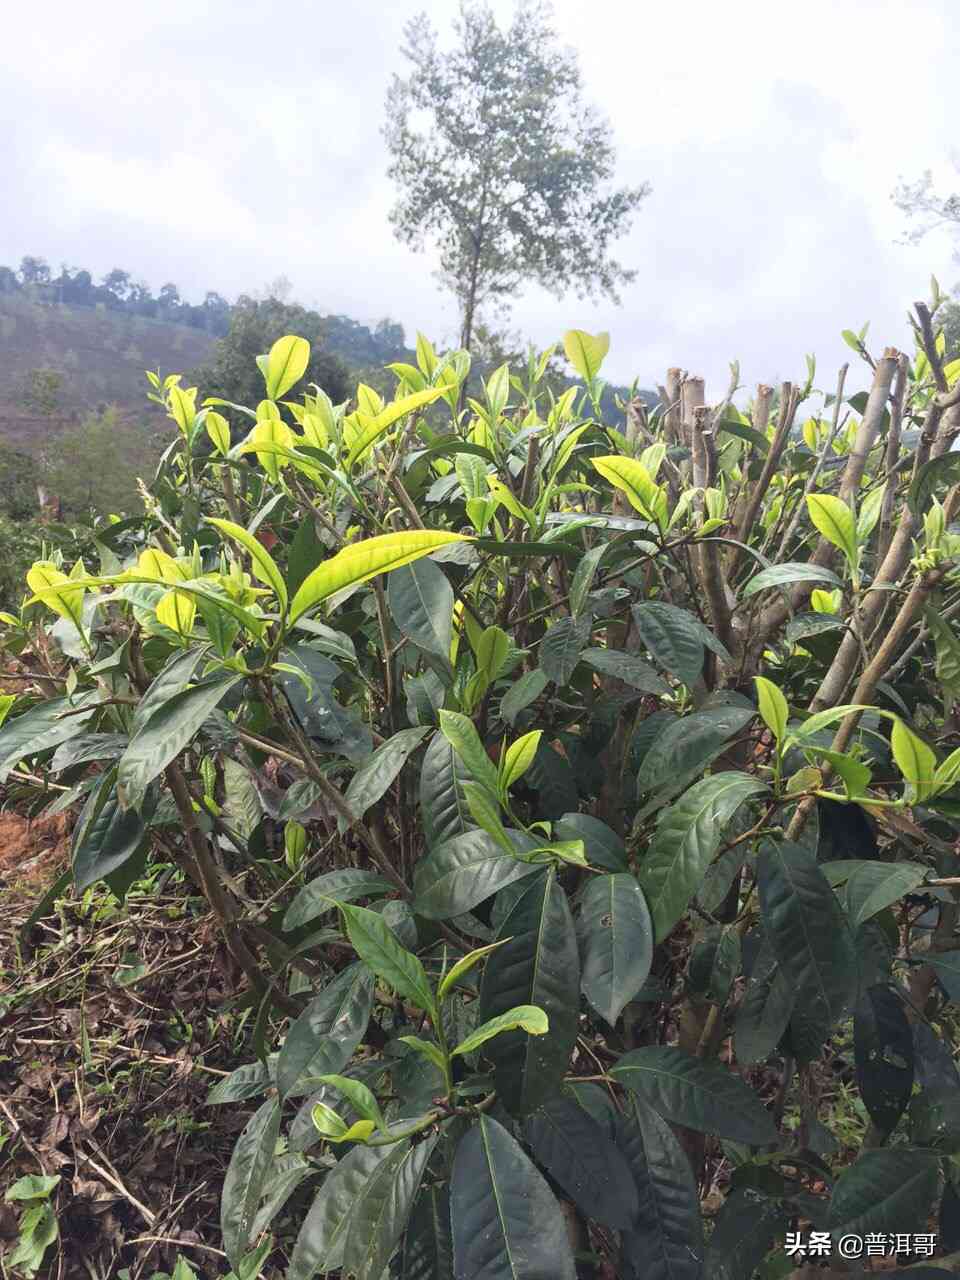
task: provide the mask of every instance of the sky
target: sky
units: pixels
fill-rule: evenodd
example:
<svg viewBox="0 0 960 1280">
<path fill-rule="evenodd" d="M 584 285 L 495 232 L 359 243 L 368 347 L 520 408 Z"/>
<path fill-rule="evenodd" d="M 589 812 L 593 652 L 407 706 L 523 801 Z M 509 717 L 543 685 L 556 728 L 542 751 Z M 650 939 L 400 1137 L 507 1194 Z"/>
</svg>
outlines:
<svg viewBox="0 0 960 1280">
<path fill-rule="evenodd" d="M 946 189 L 960 185 L 955 153 L 960 104 L 960 16 L 956 0 L 696 0 L 667 4 L 556 0 L 553 20 L 560 40 L 578 52 L 587 96 L 610 120 L 618 155 L 617 182 L 653 185 L 615 256 L 638 274 L 617 305 L 527 291 L 513 309 L 509 328 L 545 347 L 570 327 L 611 333 L 608 378 L 650 386 L 673 364 L 707 377 L 707 400 L 722 397 L 731 359 L 739 359 L 744 383 L 804 377 L 804 353 L 815 352 L 825 388 L 848 353 L 838 334 L 869 321 L 873 345 L 910 346 L 905 314 L 913 299 L 927 296 L 931 271 L 946 288 L 960 281 L 955 242 L 941 233 L 914 245 L 900 243 L 906 224 L 889 197 L 897 181 L 932 169 Z M 457 11 L 455 0 L 287 0 L 281 7 L 252 0 L 47 1 L 39 15 L 30 5 L 6 5 L 0 61 L 0 262 L 15 266 L 27 252 L 103 274 L 119 265 L 157 289 L 170 279 L 194 302 L 211 288 L 230 299 L 286 276 L 297 301 L 372 324 L 386 315 L 447 345 L 458 333 L 455 306 L 437 287 L 431 253 L 416 254 L 394 240 L 387 216 L 394 197 L 380 130 L 389 78 L 407 66 L 400 52 L 406 19 L 423 8 L 446 39 Z M 494 11 L 507 23 L 511 0 L 493 0 Z"/>
</svg>

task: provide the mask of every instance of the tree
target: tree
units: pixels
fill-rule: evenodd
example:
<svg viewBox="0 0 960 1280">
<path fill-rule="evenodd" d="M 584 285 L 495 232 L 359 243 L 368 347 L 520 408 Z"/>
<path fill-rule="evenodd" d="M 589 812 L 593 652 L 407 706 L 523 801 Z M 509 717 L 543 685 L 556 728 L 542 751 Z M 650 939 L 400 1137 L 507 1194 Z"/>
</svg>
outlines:
<svg viewBox="0 0 960 1280">
<path fill-rule="evenodd" d="M 617 299 L 617 287 L 636 275 L 608 255 L 612 242 L 624 233 L 649 186 L 610 188 L 615 156 L 608 124 L 583 102 L 581 77 L 575 54 L 558 46 L 545 4 L 521 0 L 509 29 L 502 32 L 485 0 L 464 0 L 455 30 L 459 41 L 451 52 L 440 52 L 435 32 L 424 14 L 407 24 L 404 54 L 414 68 L 408 77 L 395 76 L 387 96 L 387 121 L 382 130 L 393 160 L 388 172 L 402 193 L 390 214 L 398 239 L 419 250 L 430 240 L 439 248 L 441 282 L 455 293 L 461 311 L 461 346 L 469 350 L 479 309 L 490 303 L 505 308 L 525 282 L 535 282 L 559 296 L 572 286 L 580 297 L 602 294 Z M 430 125 L 421 131 L 419 121 L 425 114 Z"/>
<path fill-rule="evenodd" d="M 167 282 L 160 288 L 158 296 L 158 301 L 164 309 L 175 309 L 182 305 L 178 287 L 173 282 Z"/>
<path fill-rule="evenodd" d="M 119 301 L 123 301 L 127 296 L 131 286 L 131 280 L 130 273 L 122 269 L 114 268 L 103 279 L 103 286 Z"/>
<path fill-rule="evenodd" d="M 22 258 L 19 270 L 20 279 L 25 286 L 47 284 L 50 280 L 50 268 L 44 258 L 29 255 Z"/>
<path fill-rule="evenodd" d="M 917 243 L 931 230 L 944 226 L 960 237 L 960 193 L 942 194 L 935 189 L 931 171 L 927 169 L 921 178 L 911 183 L 900 181 L 892 195 L 895 205 L 913 221 L 906 238 L 910 243 Z"/>
<path fill-rule="evenodd" d="M 63 376 L 57 371 L 50 368 L 35 368 L 28 371 L 21 382 L 18 398 L 22 406 L 28 413 L 51 417 L 55 415 L 60 405 L 60 395 L 63 384 Z"/>
<path fill-rule="evenodd" d="M 229 328 L 225 336 L 219 340 L 209 363 L 195 371 L 192 377 L 199 387 L 201 396 L 219 396 L 234 403 L 255 404 L 263 398 L 262 378 L 256 365 L 256 357 L 268 351 L 278 338 L 288 333 L 306 338 L 311 344 L 311 358 L 305 376 L 306 382 L 316 382 L 336 404 L 349 396 L 348 370 L 340 359 L 321 351 L 326 329 L 321 316 L 298 305 L 284 303 L 275 298 L 259 301 L 242 296 L 231 311 Z"/>
<path fill-rule="evenodd" d="M 150 441 L 143 433 L 123 421 L 117 408 L 109 405 L 87 415 L 81 422 L 58 437 L 46 460 L 44 472 L 45 483 L 61 502 L 65 515 L 80 519 L 111 513 L 134 514 L 143 509 L 137 488 L 138 477 L 147 474 L 155 464 L 155 454 Z"/>
</svg>

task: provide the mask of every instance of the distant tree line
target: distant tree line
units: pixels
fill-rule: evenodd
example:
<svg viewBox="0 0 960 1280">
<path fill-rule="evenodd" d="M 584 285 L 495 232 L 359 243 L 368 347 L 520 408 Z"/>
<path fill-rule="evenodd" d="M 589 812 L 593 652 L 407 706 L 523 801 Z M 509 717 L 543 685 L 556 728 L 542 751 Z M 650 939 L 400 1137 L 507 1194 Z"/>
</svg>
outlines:
<svg viewBox="0 0 960 1280">
<path fill-rule="evenodd" d="M 177 284 L 170 282 L 163 285 L 156 296 L 144 281 L 136 279 L 126 270 L 115 268 L 105 275 L 98 285 L 88 269 L 62 265 L 57 276 L 43 257 L 29 255 L 22 258 L 19 268 L 0 265 L 0 295 L 22 293 L 37 301 L 93 308 L 99 305 L 132 315 L 182 324 L 205 331 L 215 336 L 223 336 L 229 328 L 230 304 L 216 291 L 207 291 L 201 304 L 192 304 L 182 299 Z"/>
</svg>

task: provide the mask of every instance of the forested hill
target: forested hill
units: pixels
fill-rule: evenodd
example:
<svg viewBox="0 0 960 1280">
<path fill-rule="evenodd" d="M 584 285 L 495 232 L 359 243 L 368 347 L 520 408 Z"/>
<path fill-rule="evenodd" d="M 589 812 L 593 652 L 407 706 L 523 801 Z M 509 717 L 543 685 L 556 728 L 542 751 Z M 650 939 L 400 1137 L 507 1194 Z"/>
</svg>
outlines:
<svg viewBox="0 0 960 1280">
<path fill-rule="evenodd" d="M 171 281 L 157 291 L 118 267 L 96 284 L 89 270 L 63 267 L 57 275 L 41 257 L 25 257 L 18 268 L 0 265 L 0 436 L 13 444 L 12 436 L 31 430 L 35 420 L 69 421 L 108 404 L 133 417 L 154 413 L 146 399 L 145 369 L 184 373 L 188 377 L 210 365 L 219 339 L 230 341 L 231 328 L 264 304 L 242 294 L 233 304 L 214 291 L 207 291 L 201 303 L 187 302 Z M 342 314 L 327 315 L 270 300 L 270 310 L 289 308 L 290 332 L 301 332 L 328 356 L 337 357 L 346 367 L 344 385 L 352 385 L 358 377 L 377 374 L 388 362 L 416 360 L 402 325 L 386 317 L 371 327 Z M 516 352 L 501 351 L 495 343 L 475 356 L 475 367 L 481 373 Z M 626 388 L 608 387 L 603 400 L 604 418 L 613 423 L 618 419 L 614 395 L 626 396 Z"/>
</svg>

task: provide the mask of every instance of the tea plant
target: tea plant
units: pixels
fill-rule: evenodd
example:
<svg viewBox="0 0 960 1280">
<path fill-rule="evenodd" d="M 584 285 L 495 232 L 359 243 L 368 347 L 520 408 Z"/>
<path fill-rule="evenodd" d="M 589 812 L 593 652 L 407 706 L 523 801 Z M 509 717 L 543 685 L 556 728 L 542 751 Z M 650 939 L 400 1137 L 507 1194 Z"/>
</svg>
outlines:
<svg viewBox="0 0 960 1280">
<path fill-rule="evenodd" d="M 960 995 L 956 900 L 960 757 L 952 702 L 960 687 L 957 578 L 960 387 L 927 305 L 916 305 L 916 355 L 868 353 L 864 335 L 848 337 L 870 366 L 869 393 L 816 392 L 813 361 L 805 384 L 758 388 L 747 413 L 735 407 L 739 370 L 720 405 L 706 406 L 702 381 L 670 369 L 656 412 L 628 402 L 622 432 L 596 422 L 607 339 L 572 330 L 563 345 L 584 383 L 554 400 L 541 386 L 550 351 L 518 373 L 502 366 L 459 411 L 470 357 L 417 341 L 417 365 L 395 364 L 392 401 L 361 385 L 352 404 L 334 406 L 317 387 L 291 398 L 310 358 L 307 343 L 286 336 L 258 361 L 266 397 L 254 407 L 198 398 L 178 377 L 150 378 L 177 431 L 146 494 L 146 517 L 99 526 L 82 559 L 37 561 L 20 614 L 4 614 L 9 649 L 42 656 L 37 693 L 15 698 L 0 732 L 0 778 L 33 794 L 52 776 L 79 807 L 71 874 L 79 891 L 102 879 L 121 897 L 157 849 L 191 876 L 208 900 L 249 993 L 253 1060 L 213 1088 L 211 1106 L 265 1098 L 240 1135 L 222 1189 L 222 1244 L 239 1275 L 293 1212 L 298 1221 L 285 1275 L 420 1278 L 669 1277 L 783 1275 L 785 1233 L 809 1226 L 839 1235 L 920 1230 L 937 1203 L 944 1240 L 959 1240 L 953 1156 L 960 1151 L 960 1083 L 939 1010 Z M 852 1017 L 855 1082 L 870 1124 L 856 1158 L 838 1160 L 825 1109 Z"/>
</svg>

